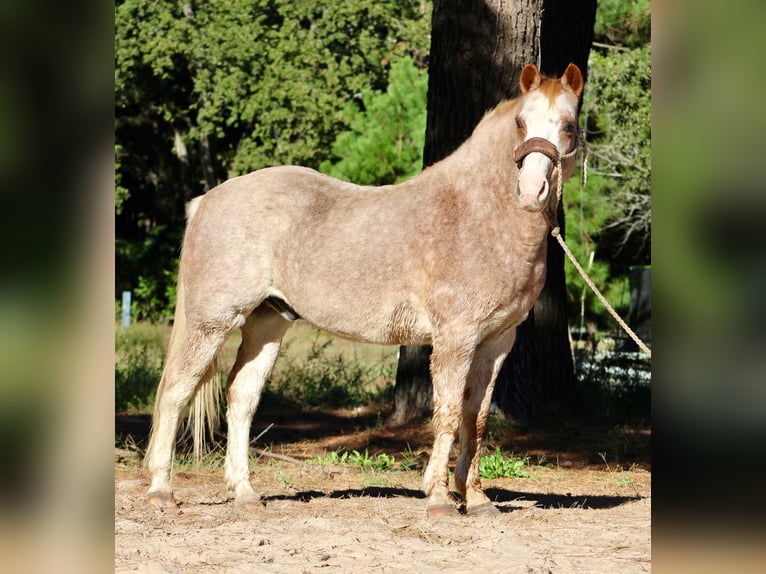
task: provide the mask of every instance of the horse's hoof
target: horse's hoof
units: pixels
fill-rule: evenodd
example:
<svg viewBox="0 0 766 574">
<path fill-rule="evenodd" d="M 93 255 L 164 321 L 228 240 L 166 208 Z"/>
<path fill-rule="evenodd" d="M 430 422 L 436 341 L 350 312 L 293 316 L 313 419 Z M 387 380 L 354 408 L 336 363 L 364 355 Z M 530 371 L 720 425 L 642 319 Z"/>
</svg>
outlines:
<svg viewBox="0 0 766 574">
<path fill-rule="evenodd" d="M 172 493 L 172 492 L 157 491 L 148 493 L 148 497 L 149 503 L 153 506 L 161 509 L 170 508 L 177 508 L 178 505 Z"/>
<path fill-rule="evenodd" d="M 427 515 L 429 519 L 436 519 L 444 517 L 451 517 L 460 515 L 457 509 L 453 504 L 445 503 L 438 504 L 430 505 L 427 508 Z"/>
<path fill-rule="evenodd" d="M 234 503 L 238 506 L 246 509 L 250 509 L 255 510 L 266 506 L 265 500 L 263 500 L 260 496 L 256 494 L 251 494 L 253 495 L 242 496 L 235 498 Z"/>
<path fill-rule="evenodd" d="M 490 502 L 486 502 L 478 505 L 477 506 L 467 507 L 466 511 L 468 516 L 474 517 L 491 518 L 495 518 L 501 515 L 500 511 Z"/>
</svg>

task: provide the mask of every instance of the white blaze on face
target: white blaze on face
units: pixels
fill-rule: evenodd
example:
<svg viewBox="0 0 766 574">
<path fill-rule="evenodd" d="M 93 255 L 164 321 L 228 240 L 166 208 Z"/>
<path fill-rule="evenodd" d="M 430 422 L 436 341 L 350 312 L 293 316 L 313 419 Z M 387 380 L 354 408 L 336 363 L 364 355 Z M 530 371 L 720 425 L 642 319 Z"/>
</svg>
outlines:
<svg viewBox="0 0 766 574">
<path fill-rule="evenodd" d="M 536 90 L 527 94 L 517 117 L 517 127 L 524 133 L 524 141 L 534 137 L 544 138 L 556 146 L 560 154 L 566 153 L 570 149 L 576 130 L 575 124 L 577 99 L 574 95 L 562 89 L 553 97 L 542 90 Z M 517 190 L 520 206 L 533 212 L 542 209 L 550 192 L 551 178 L 554 166 L 554 162 L 542 153 L 532 152 L 524 160 L 520 170 Z"/>
</svg>

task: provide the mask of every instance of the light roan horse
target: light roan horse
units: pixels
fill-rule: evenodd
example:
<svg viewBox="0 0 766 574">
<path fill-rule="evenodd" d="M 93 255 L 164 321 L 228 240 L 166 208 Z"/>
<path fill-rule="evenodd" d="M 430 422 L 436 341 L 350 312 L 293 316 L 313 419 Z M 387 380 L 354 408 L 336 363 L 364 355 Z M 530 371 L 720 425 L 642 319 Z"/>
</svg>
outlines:
<svg viewBox="0 0 766 574">
<path fill-rule="evenodd" d="M 365 187 L 339 181 L 309 169 L 294 166 L 267 168 L 225 182 L 193 201 L 181 254 L 174 327 L 155 403 L 152 433 L 145 460 L 151 479 L 148 500 L 157 507 L 175 505 L 171 484 L 171 465 L 180 418 L 194 395 L 209 384 L 215 356 L 229 334 L 239 327 L 243 339 L 227 384 L 228 443 L 224 468 L 225 482 L 238 503 L 260 500 L 249 480 L 249 435 L 252 418 L 288 327 L 298 316 L 320 328 L 349 339 L 381 344 L 433 346 L 430 368 L 433 382 L 433 451 L 423 477 L 429 517 L 458 513 L 448 485 L 448 461 L 453 442 L 459 437 L 460 450 L 454 473 L 455 488 L 463 497 L 468 515 L 490 515 L 498 512 L 482 489 L 479 474 L 480 450 L 496 375 L 514 343 L 516 329 L 534 305 L 546 277 L 547 212 L 556 212 L 558 186 L 572 174 L 577 143 L 577 111 L 584 78 L 573 63 L 558 80 L 543 77 L 534 65 L 524 66 L 520 78 L 521 97 L 503 102 L 484 116 L 473 133 L 454 153 L 401 185 Z"/>
</svg>

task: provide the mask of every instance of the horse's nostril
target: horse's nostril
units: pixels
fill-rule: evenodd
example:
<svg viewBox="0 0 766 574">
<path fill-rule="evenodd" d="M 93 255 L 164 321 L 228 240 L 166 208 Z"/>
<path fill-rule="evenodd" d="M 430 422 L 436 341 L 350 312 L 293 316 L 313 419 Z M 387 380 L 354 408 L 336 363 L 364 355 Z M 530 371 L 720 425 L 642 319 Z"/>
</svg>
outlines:
<svg viewBox="0 0 766 574">
<path fill-rule="evenodd" d="M 538 192 L 537 197 L 540 198 L 544 197 L 546 193 L 548 188 L 548 184 L 547 180 L 543 180 L 543 181 Z"/>
</svg>

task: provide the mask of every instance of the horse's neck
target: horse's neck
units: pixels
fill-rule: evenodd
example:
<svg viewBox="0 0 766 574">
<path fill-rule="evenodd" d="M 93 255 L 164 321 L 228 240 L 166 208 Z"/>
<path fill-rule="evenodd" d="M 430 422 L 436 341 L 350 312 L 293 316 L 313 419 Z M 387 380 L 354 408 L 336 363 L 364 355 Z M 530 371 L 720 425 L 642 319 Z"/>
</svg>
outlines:
<svg viewBox="0 0 766 574">
<path fill-rule="evenodd" d="M 517 143 L 506 136 L 503 140 L 492 134 L 476 134 L 445 159 L 433 165 L 416 177 L 401 185 L 412 185 L 412 192 L 420 193 L 425 187 L 436 195 L 458 193 L 462 196 L 461 204 L 471 211 L 482 229 L 494 229 L 509 250 L 521 250 L 527 255 L 537 251 L 547 234 L 548 226 L 542 214 L 525 211 L 519 207 L 516 192 L 518 172 L 512 156 Z"/>
</svg>

